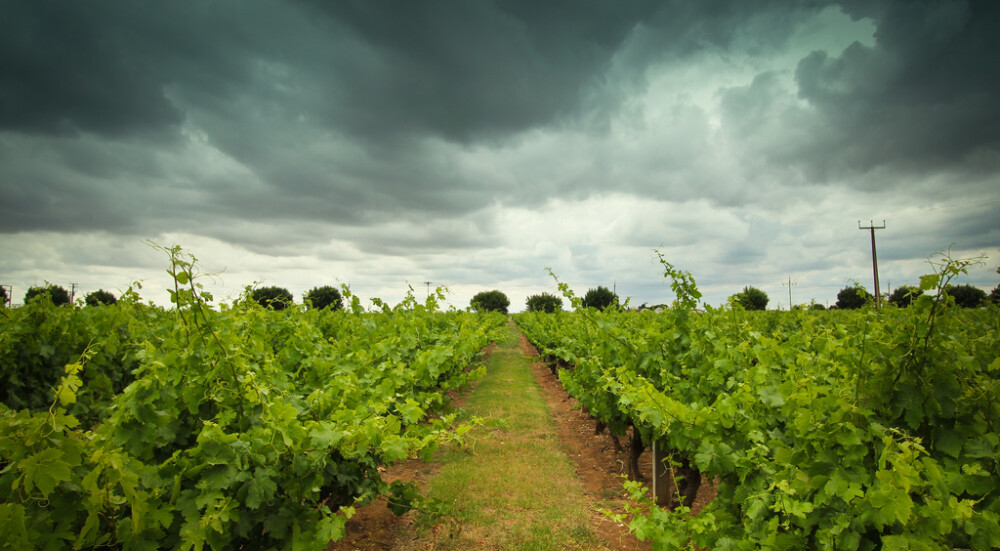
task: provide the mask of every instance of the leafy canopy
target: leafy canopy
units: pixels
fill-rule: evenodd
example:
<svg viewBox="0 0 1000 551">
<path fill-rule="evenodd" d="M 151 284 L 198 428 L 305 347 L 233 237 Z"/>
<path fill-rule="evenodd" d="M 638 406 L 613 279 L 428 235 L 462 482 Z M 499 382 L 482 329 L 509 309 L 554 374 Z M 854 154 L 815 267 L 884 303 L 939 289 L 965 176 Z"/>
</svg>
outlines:
<svg viewBox="0 0 1000 551">
<path fill-rule="evenodd" d="M 741 292 L 731 296 L 730 301 L 741 306 L 744 310 L 751 311 L 760 311 L 765 310 L 769 300 L 768 295 L 763 291 L 751 286 L 745 286 Z"/>
<path fill-rule="evenodd" d="M 283 310 L 289 305 L 293 304 L 293 296 L 287 289 L 275 286 L 261 287 L 253 290 L 251 297 L 257 303 L 266 308 L 270 308 L 276 310 Z"/>
<path fill-rule="evenodd" d="M 494 312 L 508 313 L 509 299 L 504 293 L 498 290 L 491 290 L 477 293 L 470 302 L 470 306 L 474 312 Z"/>
<path fill-rule="evenodd" d="M 952 297 L 953 297 L 956 305 L 963 308 L 977 308 L 982 306 L 986 303 L 987 296 L 986 292 L 976 287 L 966 284 L 950 286 L 945 288 L 945 292 Z"/>
<path fill-rule="evenodd" d="M 585 308 L 594 308 L 601 311 L 610 306 L 618 304 L 618 296 L 604 286 L 600 286 L 595 289 L 590 289 L 583 298 L 582 305 Z"/>
<path fill-rule="evenodd" d="M 836 305 L 838 309 L 859 309 L 867 303 L 873 300 L 872 295 L 865 289 L 859 285 L 846 287 L 838 292 Z"/>
<path fill-rule="evenodd" d="M 111 293 L 100 288 L 99 290 L 88 293 L 85 298 L 85 302 L 89 306 L 95 307 L 101 305 L 114 305 L 117 301 L 116 297 Z"/>
<path fill-rule="evenodd" d="M 562 310 L 562 299 L 550 293 L 542 293 L 528 297 L 526 301 L 526 307 L 529 312 L 542 312 L 551 313 Z"/>
<path fill-rule="evenodd" d="M 923 294 L 922 290 L 914 286 L 905 285 L 895 289 L 888 298 L 889 302 L 899 307 L 907 307 L 918 297 Z"/>
<path fill-rule="evenodd" d="M 33 287 L 29 288 L 24 297 L 24 303 L 28 304 L 37 297 L 42 296 L 48 296 L 52 303 L 57 306 L 67 305 L 70 304 L 70 296 L 68 291 L 63 287 L 55 285 L 49 285 L 46 287 Z"/>
<path fill-rule="evenodd" d="M 304 302 L 311 308 L 321 310 L 329 307 L 332 310 L 338 310 L 342 308 L 343 304 L 342 296 L 339 290 L 333 286 L 325 285 L 327 286 L 316 287 L 307 292 L 303 297 Z"/>
</svg>

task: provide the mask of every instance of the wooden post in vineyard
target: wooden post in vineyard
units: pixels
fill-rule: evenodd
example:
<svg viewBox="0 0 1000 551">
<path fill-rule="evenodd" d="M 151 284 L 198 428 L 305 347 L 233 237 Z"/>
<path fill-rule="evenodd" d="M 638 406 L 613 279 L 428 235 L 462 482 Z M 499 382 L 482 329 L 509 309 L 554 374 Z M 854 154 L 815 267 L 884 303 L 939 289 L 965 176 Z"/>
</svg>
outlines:
<svg viewBox="0 0 1000 551">
<path fill-rule="evenodd" d="M 671 474 L 671 468 L 669 464 L 670 456 L 662 446 L 658 446 L 655 439 L 652 445 L 652 490 L 654 502 L 659 506 L 672 509 L 673 503 L 674 486 Z"/>
</svg>

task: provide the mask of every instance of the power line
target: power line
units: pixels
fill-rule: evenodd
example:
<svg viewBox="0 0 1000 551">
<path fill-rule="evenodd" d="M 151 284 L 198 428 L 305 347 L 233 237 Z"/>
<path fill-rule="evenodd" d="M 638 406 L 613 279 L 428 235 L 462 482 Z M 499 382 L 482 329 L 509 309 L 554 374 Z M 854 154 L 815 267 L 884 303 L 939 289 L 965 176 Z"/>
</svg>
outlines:
<svg viewBox="0 0 1000 551">
<path fill-rule="evenodd" d="M 798 284 L 792 281 L 789 276 L 787 284 L 785 282 L 781 283 L 788 286 L 789 300 L 789 310 L 792 311 L 792 287 Z"/>
<path fill-rule="evenodd" d="M 860 221 L 858 221 L 859 229 L 866 229 L 870 231 L 871 237 L 872 256 L 875 294 L 875 307 L 878 308 L 881 306 L 881 296 L 879 284 L 876 248 L 875 233 L 874 233 L 876 229 L 885 229 L 885 219 L 882 224 L 883 225 L 876 227 L 871 220 L 868 227 L 862 227 Z"/>
<path fill-rule="evenodd" d="M 945 210 L 953 210 L 976 209 L 990 206 L 1000 204 L 1000 198 L 996 199 L 976 201 L 949 205 L 945 205 L 901 213 L 892 215 L 895 217 L 903 217 L 919 215 L 936 211 Z"/>
</svg>

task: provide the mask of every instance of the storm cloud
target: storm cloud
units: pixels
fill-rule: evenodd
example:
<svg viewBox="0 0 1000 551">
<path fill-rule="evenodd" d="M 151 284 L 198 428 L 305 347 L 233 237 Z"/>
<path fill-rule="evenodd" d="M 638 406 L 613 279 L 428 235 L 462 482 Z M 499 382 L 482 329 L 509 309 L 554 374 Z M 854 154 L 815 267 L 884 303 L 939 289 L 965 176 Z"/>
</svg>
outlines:
<svg viewBox="0 0 1000 551">
<path fill-rule="evenodd" d="M 102 244 L 138 259 L 142 240 L 180 239 L 226 261 L 228 289 L 261 279 L 294 287 L 308 285 L 309 270 L 287 271 L 240 258 L 291 259 L 324 273 L 313 278 L 367 279 L 373 293 L 401 287 L 401 281 L 435 280 L 468 290 L 507 283 L 521 295 L 550 284 L 541 268 L 551 265 L 585 287 L 620 281 L 654 302 L 658 275 L 650 250 L 660 247 L 709 283 L 716 302 L 747 284 L 775 287 L 789 271 L 814 275 L 813 297 L 832 297 L 844 281 L 865 277 L 864 239 L 856 227 L 857 219 L 887 218 L 901 279 L 914 280 L 913 262 L 950 245 L 997 263 L 1000 195 L 1000 73 L 994 69 L 1000 6 L 989 1 L 901 2 L 654 1 L 258 2 L 0 2 L 5 16 L 0 26 L 0 277 L 22 285 L 91 273 L 95 282 L 111 273 L 55 244 L 71 235 L 87 236 L 95 259 Z M 148 264 L 138 261 L 115 272 L 120 279 L 140 277 Z M 972 276 L 979 286 L 994 285 L 987 266 Z"/>
</svg>

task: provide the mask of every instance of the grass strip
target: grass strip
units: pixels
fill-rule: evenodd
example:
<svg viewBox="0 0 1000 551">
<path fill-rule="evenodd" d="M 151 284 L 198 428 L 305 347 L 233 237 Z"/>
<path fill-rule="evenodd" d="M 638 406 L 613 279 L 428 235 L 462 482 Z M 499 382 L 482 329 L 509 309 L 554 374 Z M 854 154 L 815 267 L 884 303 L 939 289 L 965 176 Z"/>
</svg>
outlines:
<svg viewBox="0 0 1000 551">
<path fill-rule="evenodd" d="M 591 528 L 596 513 L 585 497 L 583 486 L 575 474 L 572 462 L 563 452 L 552 417 L 531 371 L 530 360 L 519 350 L 516 330 L 512 326 L 508 341 L 501 344 L 487 360 L 487 374 L 468 398 L 465 407 L 468 414 L 488 418 L 489 422 L 474 431 L 466 444 L 443 450 L 436 460 L 443 466 L 427 488 L 428 497 L 439 500 L 441 504 L 436 513 L 423 513 L 416 522 L 419 536 L 414 548 L 455 549 L 497 549 L 528 550 L 605 549 Z"/>
</svg>

